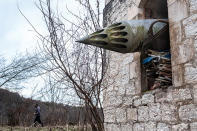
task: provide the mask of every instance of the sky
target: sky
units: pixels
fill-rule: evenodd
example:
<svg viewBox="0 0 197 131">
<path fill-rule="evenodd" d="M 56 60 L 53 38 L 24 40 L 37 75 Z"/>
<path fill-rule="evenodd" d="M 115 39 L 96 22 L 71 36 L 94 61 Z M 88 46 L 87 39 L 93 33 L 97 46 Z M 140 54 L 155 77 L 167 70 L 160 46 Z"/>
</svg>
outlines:
<svg viewBox="0 0 197 131">
<path fill-rule="evenodd" d="M 0 54 L 1 58 L 3 56 L 8 61 L 12 59 L 15 55 L 27 52 L 31 52 L 36 48 L 37 44 L 37 36 L 30 25 L 22 15 L 19 10 L 18 7 L 29 20 L 38 30 L 39 32 L 44 33 L 45 31 L 45 27 L 43 22 L 42 17 L 39 11 L 35 5 L 35 0 L 0 0 L 0 48 L 1 50 Z M 28 97 L 32 94 L 32 90 L 31 89 L 36 85 L 31 85 L 31 83 L 24 83 L 24 87 L 25 86 L 29 87 L 24 89 L 20 92 L 22 96 Z M 72 0 L 66 0 L 68 1 L 66 2 L 70 1 Z M 58 1 L 62 1 L 64 0 L 60 0 Z M 72 5 L 71 3 L 70 6 Z M 38 81 L 40 80 L 35 80 Z"/>
<path fill-rule="evenodd" d="M 35 33 L 30 25 L 25 19 L 19 11 L 18 7 L 28 19 L 38 30 L 41 34 L 45 33 L 45 28 L 41 14 L 35 5 L 35 1 L 39 1 L 37 0 L 0 0 L 0 50 L 1 48 L 0 56 L 2 57 L 3 56 L 7 61 L 11 60 L 14 56 L 18 54 L 25 53 L 26 51 L 31 52 L 36 48 L 37 44 L 37 40 L 36 33 Z M 65 17 L 70 17 L 68 14 L 64 13 L 65 7 L 67 6 L 72 12 L 79 11 L 78 5 L 75 0 L 54 0 L 52 1 L 57 1 L 62 4 L 52 4 L 57 8 L 59 8 L 61 13 L 63 13 Z M 24 89 L 20 92 L 22 96 L 26 97 L 30 97 L 33 91 L 32 90 L 33 86 L 34 87 L 38 85 L 33 85 L 30 83 L 24 83 L 24 85 L 28 87 Z M 33 80 L 36 81 L 40 81 L 38 80 Z"/>
<path fill-rule="evenodd" d="M 32 28 L 29 24 L 21 14 L 18 9 L 17 6 L 18 5 L 20 9 L 24 14 L 38 30 L 40 32 L 44 32 L 44 25 L 42 19 L 42 17 L 39 11 L 35 5 L 35 0 L 0 0 L 0 48 L 1 50 L 0 55 L 6 57 L 6 58 L 10 58 L 19 53 L 27 51 L 31 51 L 37 44 L 37 38 L 35 33 L 32 29 Z M 70 9 L 77 9 L 76 4 L 75 6 L 73 0 L 66 0 L 69 4 L 66 6 L 73 7 Z M 64 2 L 65 3 L 58 6 L 61 6 L 66 5 L 66 3 L 67 2 Z M 59 0 L 59 1 L 63 2 L 65 0 Z"/>
<path fill-rule="evenodd" d="M 0 47 L 1 51 L 0 55 L 3 56 L 7 59 L 8 59 L 14 56 L 19 53 L 24 52 L 27 50 L 30 50 L 34 48 L 36 44 L 36 36 L 31 27 L 20 13 L 17 7 L 18 3 L 19 7 L 26 16 L 29 17 L 33 24 L 37 25 L 42 21 L 41 17 L 32 0 L 0 0 L 0 30 Z"/>
<path fill-rule="evenodd" d="M 0 50 L 1 48 L 0 56 L 2 57 L 3 56 L 7 61 L 11 60 L 16 54 L 26 53 L 24 52 L 29 51 L 29 52 L 33 51 L 37 44 L 37 38 L 35 33 L 33 32 L 31 27 L 21 14 L 18 9 L 18 6 L 24 14 L 24 15 L 28 17 L 33 24 L 41 30 L 43 30 L 42 25 L 40 28 L 39 26 L 41 22 L 42 24 L 42 18 L 38 10 L 37 10 L 33 0 L 0 0 Z M 32 93 L 32 87 L 30 86 L 26 86 L 30 88 L 28 88 L 21 90 L 20 94 L 26 97 L 30 96 Z M 24 83 L 24 85 L 26 84 L 28 83 Z"/>
</svg>

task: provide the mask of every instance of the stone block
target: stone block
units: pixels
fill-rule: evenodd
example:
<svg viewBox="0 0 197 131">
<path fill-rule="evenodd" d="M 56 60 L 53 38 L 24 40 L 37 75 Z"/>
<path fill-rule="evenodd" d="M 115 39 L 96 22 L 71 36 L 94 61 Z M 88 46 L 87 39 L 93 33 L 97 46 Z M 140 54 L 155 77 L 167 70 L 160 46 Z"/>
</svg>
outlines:
<svg viewBox="0 0 197 131">
<path fill-rule="evenodd" d="M 170 125 L 163 123 L 158 123 L 157 127 L 157 131 L 171 131 L 171 129 Z"/>
<path fill-rule="evenodd" d="M 117 95 L 119 96 L 113 95 L 108 95 L 108 97 L 107 95 L 103 101 L 103 106 L 106 107 L 117 107 L 121 105 L 123 101 L 123 100 L 122 96 Z"/>
<path fill-rule="evenodd" d="M 180 107 L 179 112 L 179 118 L 183 121 L 190 121 L 197 120 L 197 106 L 193 104 L 189 104 L 191 105 L 185 105 Z"/>
<path fill-rule="evenodd" d="M 134 122 L 137 121 L 137 108 L 128 108 L 127 111 L 127 120 L 130 121 Z"/>
<path fill-rule="evenodd" d="M 149 122 L 145 123 L 145 131 L 156 131 L 157 127 L 156 129 L 156 123 L 154 122 Z"/>
<path fill-rule="evenodd" d="M 105 131 L 121 131 L 120 125 L 114 124 L 105 124 L 104 127 L 105 127 Z"/>
<path fill-rule="evenodd" d="M 149 107 L 149 120 L 152 121 L 160 121 L 161 119 L 161 110 L 160 105 L 161 107 L 160 103 L 153 103 L 155 104 L 150 104 Z"/>
<path fill-rule="evenodd" d="M 123 97 L 123 104 L 122 102 L 123 106 L 130 107 L 133 105 L 133 97 L 128 96 L 124 96 L 126 97 Z"/>
<path fill-rule="evenodd" d="M 197 36 L 196 36 L 194 42 L 194 46 L 196 52 L 197 50 Z"/>
<path fill-rule="evenodd" d="M 189 17 L 183 21 L 184 30 L 186 38 L 188 38 L 192 36 L 196 36 L 197 34 L 197 14 L 195 14 Z"/>
<path fill-rule="evenodd" d="M 189 88 L 184 88 L 186 89 L 172 89 L 171 91 L 173 95 L 172 94 L 173 102 L 175 102 L 181 101 L 188 100 L 192 99 L 191 93 Z"/>
<path fill-rule="evenodd" d="M 193 14 L 197 12 L 197 1 L 195 0 L 189 0 L 190 4 L 190 13 Z"/>
<path fill-rule="evenodd" d="M 124 96 L 126 92 L 126 88 L 128 88 L 126 85 L 127 85 L 126 83 L 125 87 L 124 85 L 116 87 L 115 89 L 117 90 L 117 94 L 121 96 Z"/>
<path fill-rule="evenodd" d="M 190 100 L 192 99 L 192 96 L 190 90 L 188 86 L 187 86 L 183 89 L 178 89 L 168 88 L 166 92 L 160 92 L 156 94 L 155 93 L 156 101 L 157 102 L 173 102 L 173 103 L 181 101 Z"/>
<path fill-rule="evenodd" d="M 143 12 L 143 10 L 138 8 L 138 7 L 134 5 L 135 6 L 133 6 L 130 8 L 128 8 L 128 19 L 132 19 L 139 14 L 142 14 Z"/>
<path fill-rule="evenodd" d="M 197 122 L 193 122 L 195 123 L 191 123 L 190 126 L 190 130 L 193 131 L 197 131 Z"/>
<path fill-rule="evenodd" d="M 116 91 L 111 90 L 113 91 L 110 90 L 108 91 L 109 90 L 104 90 L 106 91 L 105 94 L 106 99 L 108 99 L 108 97 L 113 96 L 117 95 L 116 94 Z"/>
<path fill-rule="evenodd" d="M 125 124 L 122 124 L 121 127 L 121 131 L 129 131 L 127 130 L 132 131 L 133 131 L 133 124 L 129 123 Z M 115 131 L 115 130 L 114 129 L 114 131 Z"/>
<path fill-rule="evenodd" d="M 141 53 L 138 52 L 134 53 L 134 61 L 137 61 L 137 63 L 140 63 L 140 54 Z"/>
<path fill-rule="evenodd" d="M 173 45 L 172 49 L 171 47 L 172 55 L 172 64 L 173 66 L 185 63 L 191 60 L 194 56 L 194 50 L 195 52 L 194 48 L 193 41 L 192 39 L 186 39 L 186 40 L 181 43 L 183 44 L 178 44 L 175 46 Z"/>
<path fill-rule="evenodd" d="M 162 91 L 161 89 L 159 93 L 158 91 L 155 95 L 155 101 L 158 102 L 163 102 L 161 103 L 166 102 L 172 102 L 173 101 L 171 89 L 170 91 L 169 87 L 167 91 Z"/>
<path fill-rule="evenodd" d="M 131 82 L 129 82 L 130 84 L 133 83 L 136 89 L 136 95 L 140 95 L 141 93 L 141 80 L 140 76 L 137 78 L 129 81 Z"/>
<path fill-rule="evenodd" d="M 177 114 L 177 107 L 174 105 L 166 103 L 162 103 L 164 104 L 161 104 L 162 120 L 163 121 L 167 122 L 172 123 L 177 121 L 176 112 Z"/>
<path fill-rule="evenodd" d="M 177 1 L 173 1 L 173 3 L 168 6 L 169 18 L 169 22 L 172 23 L 178 22 L 183 19 L 187 17 L 188 17 L 188 6 L 186 0 L 175 0 Z"/>
<path fill-rule="evenodd" d="M 145 131 L 145 124 L 143 123 L 135 123 L 133 127 L 133 131 Z"/>
<path fill-rule="evenodd" d="M 185 66 L 185 74 L 184 75 L 185 83 L 191 84 L 192 83 L 197 83 L 197 74 L 196 76 L 197 72 L 197 67 L 191 63 L 186 63 L 188 64 L 185 64 L 184 68 Z"/>
<path fill-rule="evenodd" d="M 116 119 L 115 115 L 116 109 L 115 107 L 108 107 L 110 108 L 105 108 L 103 111 L 105 116 L 104 119 L 105 122 L 110 123 L 115 123 L 116 121 L 115 117 Z"/>
<path fill-rule="evenodd" d="M 122 77 L 119 75 L 117 75 L 117 76 L 113 78 L 112 82 L 109 84 L 112 84 L 114 87 L 114 91 L 118 91 L 120 87 L 122 87 L 123 86 L 122 81 Z"/>
<path fill-rule="evenodd" d="M 122 123 L 126 122 L 127 118 L 126 117 L 126 109 L 122 108 L 117 108 L 116 113 L 115 111 L 116 120 L 119 124 L 119 122 Z"/>
<path fill-rule="evenodd" d="M 120 66 L 120 73 L 121 75 L 125 75 L 129 74 L 130 68 L 129 64 L 121 63 L 122 66 Z"/>
<path fill-rule="evenodd" d="M 140 77 L 141 68 L 140 67 L 140 53 L 134 53 L 134 62 L 130 63 L 130 79 L 136 78 Z"/>
<path fill-rule="evenodd" d="M 144 94 L 142 97 L 142 104 L 147 104 L 154 103 L 154 95 L 150 94 Z"/>
<path fill-rule="evenodd" d="M 121 81 L 121 85 L 124 85 L 129 83 L 130 78 L 129 73 L 128 74 L 122 75 L 120 76 L 122 77 L 116 80 Z"/>
<path fill-rule="evenodd" d="M 170 42 L 171 46 L 171 50 L 172 48 L 173 47 L 174 47 L 178 44 L 176 43 L 180 43 L 182 39 L 183 35 L 182 37 L 183 33 L 182 35 L 182 23 L 181 22 L 177 22 L 177 23 L 171 26 L 170 25 L 169 31 L 170 29 L 170 38 L 171 44 Z"/>
<path fill-rule="evenodd" d="M 189 129 L 189 128 L 188 124 L 182 123 L 181 124 L 175 125 L 172 126 L 172 131 L 188 131 Z"/>
<path fill-rule="evenodd" d="M 105 88 L 105 92 L 113 92 L 114 90 L 114 85 L 110 85 Z"/>
<path fill-rule="evenodd" d="M 193 88 L 193 99 L 195 104 L 197 105 L 197 86 L 196 84 Z"/>
<path fill-rule="evenodd" d="M 123 64 L 128 64 L 133 62 L 134 61 L 134 57 L 132 53 L 131 53 L 127 56 L 126 57 L 123 61 Z M 127 55 L 127 54 L 126 53 L 126 55 Z"/>
<path fill-rule="evenodd" d="M 134 99 L 134 106 L 136 106 L 136 107 L 141 105 L 142 103 L 142 99 L 138 96 L 137 95 Z"/>
<path fill-rule="evenodd" d="M 180 65 L 175 65 L 177 66 L 172 66 L 172 76 L 173 80 L 172 78 L 173 82 L 172 80 L 174 86 L 177 87 L 182 86 L 184 82 L 183 75 L 183 67 Z"/>
<path fill-rule="evenodd" d="M 116 62 L 110 61 L 108 71 L 110 74 L 110 76 L 114 77 L 118 75 L 120 71 L 119 66 L 120 65 Z"/>
<path fill-rule="evenodd" d="M 133 63 L 129 64 L 130 68 L 128 69 L 130 69 L 129 74 L 130 72 L 130 79 L 132 79 L 138 77 L 138 72 L 137 74 L 138 70 L 137 72 L 138 67 L 136 66 L 140 66 L 136 64 L 138 63 L 134 62 L 131 62 Z"/>
<path fill-rule="evenodd" d="M 130 84 L 131 83 L 129 83 L 125 85 L 126 91 L 126 97 L 128 95 L 132 96 L 130 95 L 135 95 L 136 93 L 136 88 L 134 82 Z"/>
<path fill-rule="evenodd" d="M 155 94 L 155 101 L 158 102 L 165 102 L 167 97 L 167 92 L 159 92 Z"/>
<path fill-rule="evenodd" d="M 138 121 L 145 122 L 147 122 L 149 119 L 149 110 L 147 106 L 140 106 L 138 109 Z"/>
</svg>

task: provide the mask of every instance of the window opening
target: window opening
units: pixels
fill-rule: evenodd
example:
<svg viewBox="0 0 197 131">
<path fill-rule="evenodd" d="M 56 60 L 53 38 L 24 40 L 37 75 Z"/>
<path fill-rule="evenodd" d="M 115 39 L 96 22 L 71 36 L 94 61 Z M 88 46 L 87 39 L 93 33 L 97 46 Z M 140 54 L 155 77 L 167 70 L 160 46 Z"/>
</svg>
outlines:
<svg viewBox="0 0 197 131">
<path fill-rule="evenodd" d="M 142 92 L 146 91 L 151 90 L 158 88 L 164 88 L 168 87 L 172 85 L 172 80 L 171 61 L 170 46 L 169 33 L 169 29 L 168 24 L 160 31 L 156 33 L 154 33 L 158 30 L 154 28 L 154 25 L 158 24 L 160 22 L 165 22 L 163 21 L 158 21 L 154 23 L 153 23 L 149 30 L 149 34 L 148 35 L 154 39 L 150 39 L 143 42 L 144 48 L 141 53 L 141 78 Z M 147 0 L 147 2 L 143 5 L 144 9 L 144 13 L 145 19 L 168 19 L 167 0 Z"/>
</svg>

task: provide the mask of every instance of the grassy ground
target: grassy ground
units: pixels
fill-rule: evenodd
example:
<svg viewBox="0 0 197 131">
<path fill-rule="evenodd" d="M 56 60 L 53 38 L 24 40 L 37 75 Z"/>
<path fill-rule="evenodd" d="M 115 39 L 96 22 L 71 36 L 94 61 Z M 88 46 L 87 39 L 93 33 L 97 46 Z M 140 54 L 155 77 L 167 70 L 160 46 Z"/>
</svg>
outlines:
<svg viewBox="0 0 197 131">
<path fill-rule="evenodd" d="M 92 131 L 89 129 L 85 130 L 85 129 L 83 130 L 78 127 L 71 127 L 67 128 L 69 127 L 57 126 L 59 127 L 0 127 L 0 131 Z"/>
</svg>

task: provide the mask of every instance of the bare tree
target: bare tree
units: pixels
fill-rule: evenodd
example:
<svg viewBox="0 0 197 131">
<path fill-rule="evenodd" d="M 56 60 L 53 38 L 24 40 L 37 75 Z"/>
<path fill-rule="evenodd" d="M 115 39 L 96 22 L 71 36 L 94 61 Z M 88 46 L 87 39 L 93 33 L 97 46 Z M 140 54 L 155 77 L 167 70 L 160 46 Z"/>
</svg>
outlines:
<svg viewBox="0 0 197 131">
<path fill-rule="evenodd" d="M 34 77 L 41 75 L 43 72 L 40 71 L 42 70 L 41 63 L 42 65 L 46 61 L 37 54 L 28 54 L 28 53 L 24 55 L 19 55 L 14 57 L 11 61 L 12 62 L 6 62 L 6 60 L 2 57 L 1 56 L 0 65 L 0 87 L 7 86 L 5 87 L 10 87 L 19 88 L 19 84 L 23 81 L 28 79 Z"/>
<path fill-rule="evenodd" d="M 67 89 L 67 95 L 70 88 L 74 92 L 82 102 L 86 109 L 91 126 L 93 131 L 104 131 L 103 118 L 104 118 L 103 114 L 101 98 L 103 88 L 102 84 L 107 67 L 107 61 L 105 55 L 105 51 L 99 48 L 79 44 L 75 42 L 76 40 L 90 32 L 100 29 L 101 18 L 100 20 L 101 13 L 100 8 L 101 0 L 95 0 L 90 2 L 90 0 L 76 0 L 80 5 L 79 9 L 83 9 L 80 14 L 75 13 L 71 11 L 67 8 L 67 12 L 73 19 L 68 19 L 56 10 L 54 11 L 50 0 L 39 0 L 37 6 L 43 15 L 44 21 L 49 35 L 43 35 L 38 32 L 36 28 L 32 25 L 28 19 L 24 16 L 33 28 L 35 32 L 37 32 L 41 42 L 40 48 L 42 51 L 42 55 L 49 57 L 49 61 L 46 63 L 44 68 L 48 71 L 50 71 L 51 75 L 55 81 L 63 84 L 62 86 Z"/>
<path fill-rule="evenodd" d="M 61 87 L 63 87 L 61 83 L 62 82 L 59 82 L 53 79 L 54 78 L 50 75 L 50 71 L 49 73 L 47 73 L 45 77 L 43 77 L 44 84 L 43 88 L 42 86 L 38 92 L 37 90 L 37 95 L 43 99 L 41 100 L 47 101 L 51 101 L 49 102 L 55 103 L 62 102 L 63 100 L 63 96 L 64 98 L 63 94 L 65 89 L 63 88 Z"/>
</svg>

